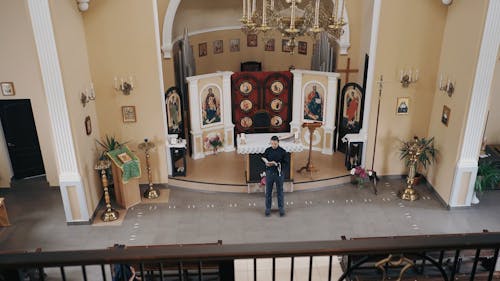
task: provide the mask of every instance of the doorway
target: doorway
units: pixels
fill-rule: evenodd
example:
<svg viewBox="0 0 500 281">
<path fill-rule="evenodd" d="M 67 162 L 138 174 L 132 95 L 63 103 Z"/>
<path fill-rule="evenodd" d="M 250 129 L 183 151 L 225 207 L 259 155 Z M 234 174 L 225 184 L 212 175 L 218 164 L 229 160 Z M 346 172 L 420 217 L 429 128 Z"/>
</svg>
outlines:
<svg viewBox="0 0 500 281">
<path fill-rule="evenodd" d="M 8 150 L 10 160 L 14 175 L 12 178 L 17 180 L 29 177 L 44 175 L 45 171 L 35 124 L 30 99 L 18 99 L 16 100 L 0 100 L 0 119 L 2 123 L 3 131 Z"/>
</svg>

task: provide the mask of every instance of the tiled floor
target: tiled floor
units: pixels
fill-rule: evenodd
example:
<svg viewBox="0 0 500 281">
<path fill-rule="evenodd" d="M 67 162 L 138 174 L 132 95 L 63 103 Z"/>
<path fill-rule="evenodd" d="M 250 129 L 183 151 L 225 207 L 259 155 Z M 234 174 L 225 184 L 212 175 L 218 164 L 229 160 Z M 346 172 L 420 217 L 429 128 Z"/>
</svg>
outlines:
<svg viewBox="0 0 500 281">
<path fill-rule="evenodd" d="M 417 189 L 422 195 L 422 199 L 414 202 L 402 201 L 396 195 L 404 180 L 392 179 L 379 182 L 379 194 L 375 196 L 370 188 L 359 189 L 349 184 L 318 191 L 286 193 L 285 197 L 287 213 L 282 219 L 275 210 L 269 218 L 264 217 L 264 194 L 203 193 L 171 188 L 169 203 L 141 204 L 131 208 L 120 226 L 66 225 L 65 218 L 59 190 L 37 183 L 19 184 L 10 189 L 0 190 L 0 196 L 6 198 L 6 204 L 12 226 L 0 228 L 0 248 L 4 250 L 25 249 L 31 250 L 40 247 L 47 250 L 88 249 L 103 248 L 118 243 L 133 245 L 214 242 L 221 239 L 225 244 L 288 241 L 338 240 L 342 234 L 350 237 L 471 232 L 479 232 L 485 229 L 500 231 L 500 218 L 499 191 L 490 191 L 483 194 L 480 205 L 465 209 L 448 210 L 441 205 L 426 187 L 418 185 Z"/>
</svg>

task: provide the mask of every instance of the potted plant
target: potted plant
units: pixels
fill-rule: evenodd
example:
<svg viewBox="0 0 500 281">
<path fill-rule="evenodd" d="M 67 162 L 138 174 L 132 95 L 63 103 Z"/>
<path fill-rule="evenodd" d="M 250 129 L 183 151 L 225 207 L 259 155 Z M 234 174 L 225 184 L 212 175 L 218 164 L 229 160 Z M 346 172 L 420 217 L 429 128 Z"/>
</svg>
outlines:
<svg viewBox="0 0 500 281">
<path fill-rule="evenodd" d="M 434 145 L 434 137 L 430 138 L 421 138 L 414 136 L 412 140 L 408 141 L 402 141 L 400 149 L 400 159 L 404 160 L 405 166 L 409 168 L 412 164 L 411 157 L 413 152 L 417 151 L 417 156 L 415 166 L 415 171 L 416 173 L 414 182 L 415 186 L 419 181 L 422 175 L 418 172 L 422 169 L 426 169 L 428 165 L 434 162 L 438 151 Z"/>
<path fill-rule="evenodd" d="M 482 161 L 479 161 L 478 165 L 478 169 L 475 184 L 475 191 L 482 192 L 488 189 L 492 189 L 496 187 L 500 182 L 500 163 L 496 162 L 492 160 L 486 160 Z"/>
</svg>

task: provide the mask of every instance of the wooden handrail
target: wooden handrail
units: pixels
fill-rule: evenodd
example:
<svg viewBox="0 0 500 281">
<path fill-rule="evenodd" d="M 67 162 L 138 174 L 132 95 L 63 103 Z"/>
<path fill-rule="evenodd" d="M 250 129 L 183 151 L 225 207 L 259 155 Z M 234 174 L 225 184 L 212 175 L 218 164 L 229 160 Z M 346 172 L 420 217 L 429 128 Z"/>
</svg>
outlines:
<svg viewBox="0 0 500 281">
<path fill-rule="evenodd" d="M 346 240 L 299 242 L 266 243 L 250 244 L 229 244 L 163 245 L 148 246 L 119 249 L 113 248 L 109 249 L 24 253 L 0 254 L 0 268 L 41 267 L 103 264 L 149 262 L 165 262 L 223 260 L 250 258 L 286 257 L 307 256 L 338 255 L 361 255 L 420 252 L 427 251 L 466 249 L 500 249 L 500 232 L 458 234 L 380 237 Z"/>
</svg>

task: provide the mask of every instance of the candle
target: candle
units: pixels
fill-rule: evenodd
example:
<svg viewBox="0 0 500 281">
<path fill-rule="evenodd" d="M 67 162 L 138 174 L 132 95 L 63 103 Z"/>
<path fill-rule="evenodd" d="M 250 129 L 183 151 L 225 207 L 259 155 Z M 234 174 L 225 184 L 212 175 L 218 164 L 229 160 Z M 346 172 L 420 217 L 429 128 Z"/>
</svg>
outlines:
<svg viewBox="0 0 500 281">
<path fill-rule="evenodd" d="M 118 89 L 118 83 L 116 75 L 114 78 L 114 87 L 117 91 Z"/>
<path fill-rule="evenodd" d="M 245 18 L 246 14 L 246 0 L 243 0 L 242 11 L 242 18 Z"/>
<path fill-rule="evenodd" d="M 342 7 L 341 11 L 340 18 L 343 19 L 343 15 L 345 4 L 345 0 L 342 0 Z"/>
<path fill-rule="evenodd" d="M 404 80 L 403 79 L 403 70 L 401 70 L 400 73 L 400 81 Z"/>
<path fill-rule="evenodd" d="M 412 82 L 412 72 L 411 67 L 408 71 L 409 75 L 408 73 L 408 81 L 411 82 Z"/>
<path fill-rule="evenodd" d="M 314 23 L 315 27 L 319 26 L 319 8 L 320 0 L 316 0 L 315 7 L 315 14 Z"/>
<path fill-rule="evenodd" d="M 332 5 L 333 3 L 332 8 L 332 18 L 335 19 L 336 13 L 335 15 L 336 2 L 334 1 L 332 1 Z"/>
<path fill-rule="evenodd" d="M 419 74 L 419 70 L 417 69 L 416 68 L 415 79 L 414 81 L 418 81 Z"/>
<path fill-rule="evenodd" d="M 270 5 L 271 10 L 274 10 L 274 0 L 271 0 Z"/>
<path fill-rule="evenodd" d="M 267 0 L 263 0 L 263 4 L 262 11 L 263 15 L 262 16 L 262 26 L 266 26 L 267 24 L 266 14 L 267 6 L 266 8 Z"/>
<path fill-rule="evenodd" d="M 250 0 L 247 0 L 247 18 L 250 22 L 251 16 L 252 18 L 251 12 L 252 14 Z"/>
<path fill-rule="evenodd" d="M 129 83 L 132 88 L 133 86 L 133 77 L 131 76 L 129 76 Z"/>
<path fill-rule="evenodd" d="M 256 8 L 256 0 L 252 0 L 252 13 L 251 13 L 253 17 L 254 12 L 255 14 Z"/>
<path fill-rule="evenodd" d="M 292 0 L 291 13 L 290 25 L 290 29 L 294 29 L 295 15 L 295 0 Z"/>
<path fill-rule="evenodd" d="M 443 79 L 443 75 L 441 72 L 439 83 L 439 89 L 442 90 L 442 83 Z"/>
<path fill-rule="evenodd" d="M 450 82 L 451 84 L 450 79 L 447 80 L 446 88 L 446 92 L 448 92 L 450 88 Z"/>
</svg>

